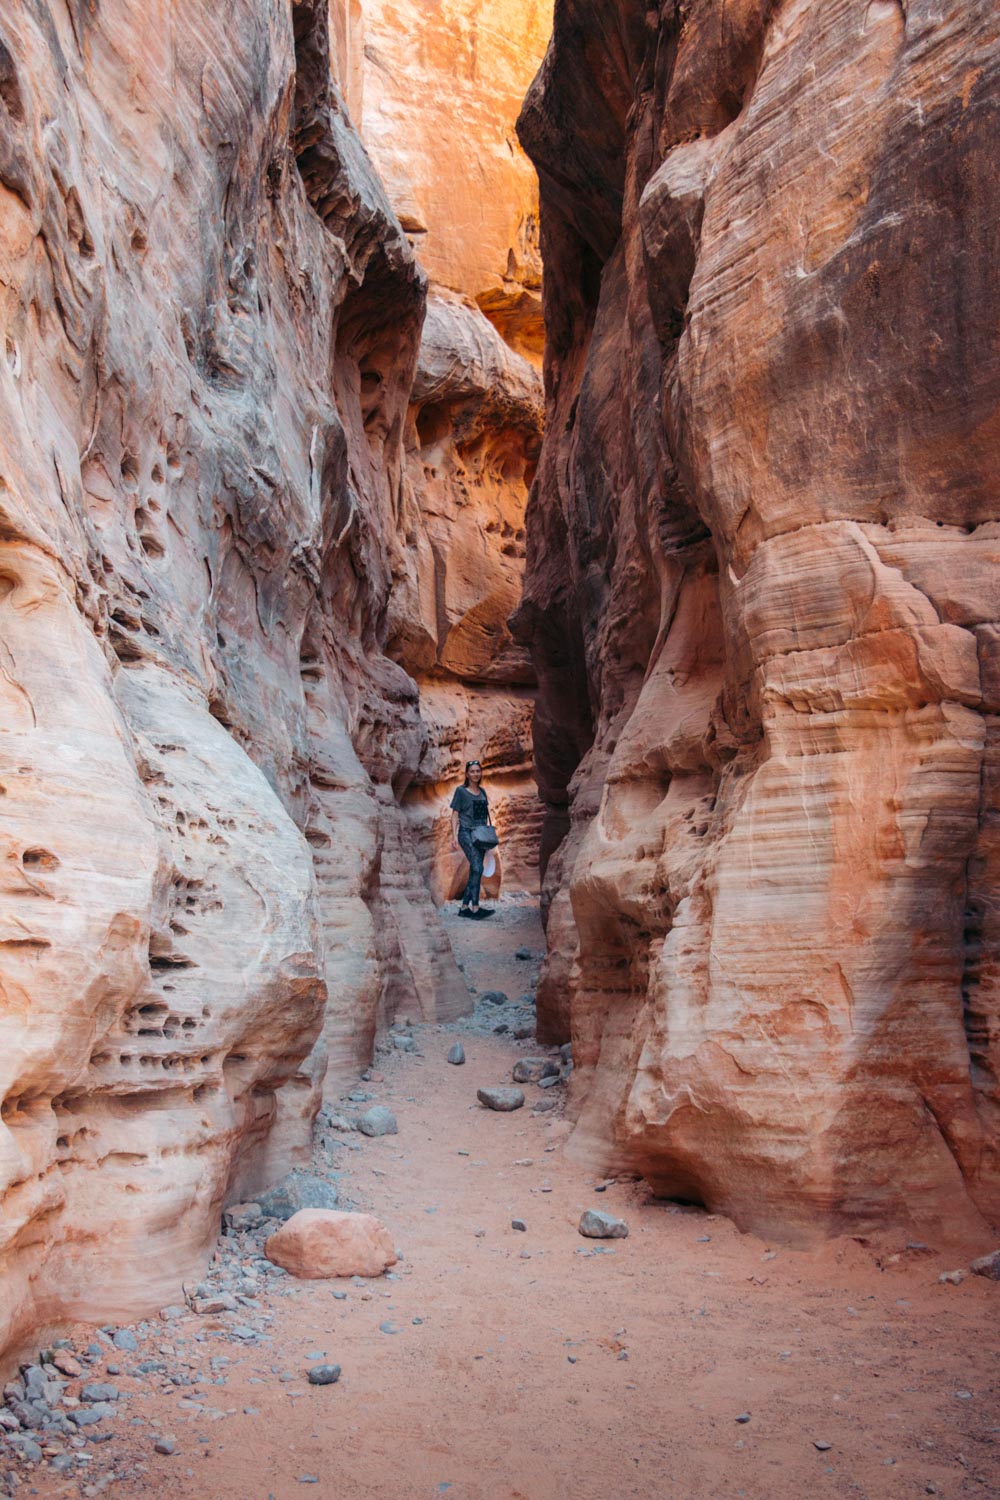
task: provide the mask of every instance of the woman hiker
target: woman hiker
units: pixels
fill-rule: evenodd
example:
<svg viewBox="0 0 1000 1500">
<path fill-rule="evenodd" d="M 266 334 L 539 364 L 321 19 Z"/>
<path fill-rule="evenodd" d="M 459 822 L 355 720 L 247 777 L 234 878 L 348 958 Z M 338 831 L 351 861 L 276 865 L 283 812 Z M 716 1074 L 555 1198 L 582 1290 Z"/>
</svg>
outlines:
<svg viewBox="0 0 1000 1500">
<path fill-rule="evenodd" d="M 459 916 L 474 919 L 488 918 L 494 914 L 494 909 L 480 906 L 479 901 L 484 859 L 488 846 L 475 841 L 472 830 L 478 825 L 490 825 L 488 799 L 482 785 L 482 768 L 477 760 L 466 762 L 464 784 L 456 789 L 451 802 L 451 828 L 453 849 L 464 852 L 469 864 L 469 878 L 459 907 Z"/>
</svg>

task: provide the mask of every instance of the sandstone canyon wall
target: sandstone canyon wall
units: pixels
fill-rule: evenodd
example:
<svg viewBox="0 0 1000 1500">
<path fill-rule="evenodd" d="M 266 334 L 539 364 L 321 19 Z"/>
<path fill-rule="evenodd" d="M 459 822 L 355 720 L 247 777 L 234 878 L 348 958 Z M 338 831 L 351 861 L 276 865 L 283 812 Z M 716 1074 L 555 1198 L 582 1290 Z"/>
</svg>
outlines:
<svg viewBox="0 0 1000 1500">
<path fill-rule="evenodd" d="M 221 1203 L 277 1176 L 307 1148 L 328 1049 L 335 1080 L 367 1060 L 376 1026 L 400 1003 L 427 1017 L 457 1015 L 468 996 L 411 853 L 398 791 L 413 779 L 426 742 L 414 680 L 385 653 L 406 465 L 404 441 L 425 303 L 425 279 L 345 108 L 330 57 L 349 92 L 360 85 L 352 35 L 358 6 L 319 0 L 235 0 L 232 5 L 30 0 L 0 15 L 0 698 L 0 799 L 4 842 L 0 1078 L 0 1349 L 34 1326 L 69 1315 L 124 1316 L 170 1300 L 213 1242 Z"/>
<path fill-rule="evenodd" d="M 551 31 L 551 0 L 364 0 L 361 129 L 395 208 L 431 285 L 404 440 L 406 453 L 387 650 L 418 683 L 427 743 L 410 784 L 400 792 L 423 869 L 438 901 L 465 860 L 451 856 L 447 806 L 467 758 L 481 758 L 501 843 L 506 886 L 537 888 L 541 809 L 532 772 L 533 669 L 527 649 L 514 643 L 507 622 L 520 601 L 524 566 L 524 513 L 541 441 L 543 399 L 539 363 L 543 340 L 536 176 L 515 138 L 515 118 Z"/>
<path fill-rule="evenodd" d="M 528 519 L 528 582 L 516 634 L 532 648 L 540 683 L 535 750 L 554 841 L 573 820 L 547 874 L 549 959 L 539 996 L 541 1027 L 574 1043 L 574 1146 L 603 1167 L 639 1171 L 661 1192 L 702 1201 L 763 1232 L 798 1238 L 895 1222 L 941 1239 L 983 1236 L 1000 1219 L 998 698 L 1000 369 L 995 227 L 1000 213 L 1000 14 L 991 0 L 615 0 L 559 0 L 553 41 L 518 126 L 541 177 L 546 329 L 547 434 Z"/>
</svg>

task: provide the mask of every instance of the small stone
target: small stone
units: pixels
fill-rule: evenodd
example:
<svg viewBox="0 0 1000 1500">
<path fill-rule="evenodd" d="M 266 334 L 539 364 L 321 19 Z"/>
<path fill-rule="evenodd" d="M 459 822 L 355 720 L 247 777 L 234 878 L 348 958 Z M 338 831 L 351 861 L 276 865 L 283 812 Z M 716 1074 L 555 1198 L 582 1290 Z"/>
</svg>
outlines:
<svg viewBox="0 0 1000 1500">
<path fill-rule="evenodd" d="M 257 1202 L 247 1202 L 233 1205 L 224 1211 L 223 1219 L 226 1226 L 238 1232 L 251 1228 L 262 1222 L 265 1216 L 261 1205 Z"/>
<path fill-rule="evenodd" d="M 546 1089 L 551 1088 L 559 1084 L 563 1081 L 558 1072 L 547 1075 L 538 1080 L 538 1084 L 539 1088 Z"/>
<path fill-rule="evenodd" d="M 559 1067 L 547 1058 L 534 1058 L 520 1058 L 514 1065 L 512 1075 L 514 1083 L 536 1083 L 549 1078 L 559 1079 Z"/>
<path fill-rule="evenodd" d="M 559 1100 L 555 1097 L 545 1097 L 540 1099 L 534 1104 L 532 1112 L 535 1115 L 546 1113 L 554 1110 L 558 1108 Z"/>
<path fill-rule="evenodd" d="M 139 1344 L 135 1334 L 128 1329 L 117 1329 L 112 1337 L 115 1347 L 125 1352 L 138 1352 Z"/>
<path fill-rule="evenodd" d="M 516 1231 L 523 1232 L 527 1232 L 527 1227 L 526 1222 L 519 1218 L 511 1219 L 511 1228 Z"/>
<path fill-rule="evenodd" d="M 388 1335 L 393 1335 L 398 1334 L 401 1330 L 391 1322 L 387 1321 L 381 1323 L 379 1326 L 381 1332 Z"/>
<path fill-rule="evenodd" d="M 303 1474 L 296 1477 L 298 1483 L 311 1485 L 319 1483 L 319 1477 L 315 1475 Z"/>
<path fill-rule="evenodd" d="M 615 1239 L 627 1237 L 629 1232 L 627 1224 L 623 1220 L 602 1211 L 588 1209 L 582 1214 L 578 1227 L 579 1233 L 584 1237 L 600 1239 Z"/>
<path fill-rule="evenodd" d="M 311 1367 L 307 1372 L 307 1378 L 310 1385 L 323 1386 L 334 1384 L 339 1380 L 341 1373 L 341 1366 L 334 1364 L 322 1363 Z"/>
<path fill-rule="evenodd" d="M 736 1416 L 735 1421 L 739 1424 L 746 1424 L 750 1422 L 751 1418 L 751 1414 L 747 1411 Z"/>
<path fill-rule="evenodd" d="M 515 953 L 515 958 L 520 961 L 531 961 L 533 957 L 532 951 L 526 947 L 519 947 Z"/>
<path fill-rule="evenodd" d="M 71 1378 L 79 1377 L 82 1373 L 82 1364 L 67 1350 L 57 1350 L 53 1357 L 53 1364 L 61 1373 Z"/>
<path fill-rule="evenodd" d="M 937 1279 L 939 1284 L 944 1284 L 959 1285 L 964 1281 L 966 1273 L 961 1268 L 940 1273 Z"/>
<path fill-rule="evenodd" d="M 408 1053 L 416 1052 L 416 1043 L 413 1037 L 406 1035 L 395 1034 L 392 1039 L 393 1045 L 396 1050 Z"/>
<path fill-rule="evenodd" d="M 561 1060 L 565 1063 L 571 1063 L 573 1059 L 572 1056 L 572 1043 L 568 1042 L 560 1046 L 560 1054 Z"/>
<path fill-rule="evenodd" d="M 524 1092 L 520 1088 L 500 1087 L 490 1087 L 477 1089 L 477 1098 L 488 1109 L 500 1112 L 509 1112 L 519 1109 L 524 1105 L 525 1099 Z"/>
<path fill-rule="evenodd" d="M 456 1042 L 450 1049 L 447 1055 L 447 1062 L 452 1065 L 459 1066 L 464 1064 L 466 1060 L 465 1051 L 463 1046 L 460 1042 Z"/>
<path fill-rule="evenodd" d="M 971 1273 L 991 1280 L 1000 1281 L 1000 1249 L 973 1260 L 970 1266 Z"/>
<path fill-rule="evenodd" d="M 8 1447 L 12 1449 L 25 1461 L 33 1463 L 41 1463 L 43 1455 L 41 1447 L 31 1438 L 26 1435 L 9 1436 L 6 1440 Z"/>
<path fill-rule="evenodd" d="M 509 1004 L 509 998 L 505 992 L 497 991 L 485 991 L 479 998 L 481 1003 L 496 1006 L 501 1006 Z"/>
<path fill-rule="evenodd" d="M 193 1302 L 193 1310 L 200 1315 L 207 1315 L 216 1314 L 226 1311 L 236 1311 L 238 1306 L 236 1299 L 233 1295 L 227 1293 L 219 1295 L 197 1298 Z"/>
<path fill-rule="evenodd" d="M 379 1137 L 398 1134 L 398 1127 L 394 1114 L 387 1107 L 376 1105 L 357 1119 L 357 1129 L 367 1137 Z"/>
<path fill-rule="evenodd" d="M 186 1315 L 187 1309 L 174 1304 L 167 1306 L 159 1310 L 159 1316 L 162 1321 L 170 1322 L 179 1320 Z"/>
<path fill-rule="evenodd" d="M 84 1385 L 80 1391 L 80 1399 L 84 1402 L 90 1404 L 113 1402 L 117 1401 L 119 1393 L 117 1387 L 111 1384 L 100 1382 L 93 1382 Z"/>
<path fill-rule="evenodd" d="M 166 1456 L 174 1455 L 176 1448 L 176 1440 L 170 1436 L 162 1435 L 156 1439 L 153 1446 L 156 1453 Z"/>
<path fill-rule="evenodd" d="M 829 1442 L 824 1440 L 813 1440 L 813 1445 L 817 1451 L 824 1452 L 830 1451 L 833 1445 Z"/>
<path fill-rule="evenodd" d="M 332 1294 L 334 1299 L 339 1301 L 346 1300 L 348 1295 L 347 1292 L 342 1289 L 335 1289 Z"/>
<path fill-rule="evenodd" d="M 514 1027 L 511 1034 L 515 1040 L 524 1040 L 533 1039 L 535 1034 L 535 1028 L 533 1024 L 524 1024 Z"/>
</svg>

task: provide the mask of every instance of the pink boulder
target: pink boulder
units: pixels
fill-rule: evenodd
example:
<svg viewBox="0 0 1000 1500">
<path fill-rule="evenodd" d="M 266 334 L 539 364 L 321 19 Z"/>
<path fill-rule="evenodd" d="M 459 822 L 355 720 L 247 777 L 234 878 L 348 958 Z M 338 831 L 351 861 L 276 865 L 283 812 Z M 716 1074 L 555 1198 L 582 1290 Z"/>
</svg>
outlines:
<svg viewBox="0 0 1000 1500">
<path fill-rule="evenodd" d="M 357 1275 L 378 1276 L 398 1261 L 394 1245 L 384 1225 L 372 1215 L 325 1209 L 302 1209 L 290 1217 L 265 1243 L 265 1253 L 271 1261 L 297 1277 L 308 1279 Z"/>
</svg>

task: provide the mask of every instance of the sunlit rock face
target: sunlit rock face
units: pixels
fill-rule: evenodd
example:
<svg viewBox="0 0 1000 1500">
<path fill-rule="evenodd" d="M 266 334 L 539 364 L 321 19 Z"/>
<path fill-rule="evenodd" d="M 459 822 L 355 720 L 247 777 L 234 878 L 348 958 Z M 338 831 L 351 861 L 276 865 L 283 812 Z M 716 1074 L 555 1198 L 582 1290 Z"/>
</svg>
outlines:
<svg viewBox="0 0 1000 1500">
<path fill-rule="evenodd" d="M 403 800 L 426 878 L 439 901 L 448 896 L 455 871 L 447 807 L 467 758 L 481 758 L 501 843 L 506 888 L 537 888 L 541 810 L 530 766 L 534 675 L 528 652 L 512 640 L 507 621 L 521 599 L 524 564 L 524 511 L 540 448 L 543 408 L 539 362 L 543 346 L 536 177 L 515 136 L 515 118 L 549 36 L 552 6 L 539 0 L 403 0 L 367 0 L 363 7 L 363 134 L 419 261 L 429 274 L 430 294 L 406 426 L 406 461 L 387 650 L 418 681 L 427 744 Z"/>
<path fill-rule="evenodd" d="M 376 1024 L 398 1002 L 425 1016 L 455 1015 L 468 1000 L 411 852 L 396 790 L 413 778 L 425 744 L 414 680 L 383 652 L 403 492 L 404 436 L 425 300 L 424 277 L 347 115 L 329 61 L 349 54 L 353 6 L 335 7 L 332 43 L 326 4 L 196 1 L 153 14 L 128 2 L 39 4 L 0 15 L 0 700 L 0 829 L 4 845 L 0 983 L 0 1284 L 0 1348 L 59 1315 L 124 1316 L 173 1299 L 216 1235 L 221 1201 L 251 1192 L 306 1153 L 328 1051 L 334 1081 L 367 1059 Z"/>
<path fill-rule="evenodd" d="M 552 0 L 363 0 L 364 41 L 362 131 L 395 208 L 433 285 L 464 295 L 483 308 L 512 347 L 533 361 L 540 360 L 544 338 L 540 305 L 541 263 L 538 236 L 538 189 L 535 173 L 517 141 L 515 123 L 526 91 L 543 56 L 552 28 Z"/>
<path fill-rule="evenodd" d="M 997 618 L 1000 614 L 996 493 L 1000 406 L 997 288 L 989 248 L 1000 205 L 996 168 L 1000 16 L 990 0 L 832 0 L 827 4 L 708 0 L 650 7 L 568 0 L 557 8 L 555 37 L 518 127 L 541 175 L 546 327 L 547 434 L 528 522 L 528 584 L 516 634 L 531 646 L 541 685 L 536 731 L 539 784 L 552 809 L 552 843 L 573 822 L 548 871 L 550 960 L 538 997 L 550 1038 L 573 1032 L 575 1148 L 602 1165 L 640 1171 L 659 1192 L 702 1200 L 745 1226 L 795 1239 L 904 1223 L 935 1239 L 976 1237 L 1000 1215 L 998 1052 Z"/>
</svg>

